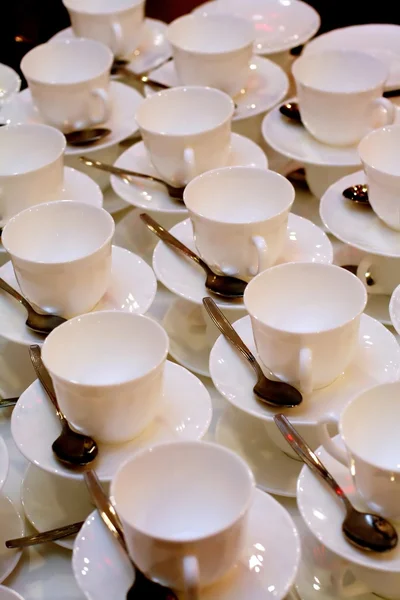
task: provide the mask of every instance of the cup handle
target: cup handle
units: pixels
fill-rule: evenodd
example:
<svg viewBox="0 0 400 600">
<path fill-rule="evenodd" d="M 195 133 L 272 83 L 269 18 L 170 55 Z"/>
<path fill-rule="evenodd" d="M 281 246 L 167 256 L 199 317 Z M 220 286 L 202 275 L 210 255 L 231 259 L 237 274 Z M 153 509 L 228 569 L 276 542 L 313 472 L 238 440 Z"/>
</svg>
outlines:
<svg viewBox="0 0 400 600">
<path fill-rule="evenodd" d="M 197 558 L 193 556 L 186 556 L 183 558 L 182 567 L 184 580 L 184 584 L 185 600 L 199 600 L 199 566 Z"/>
<path fill-rule="evenodd" d="M 326 451 L 335 459 L 342 464 L 348 468 L 348 460 L 346 450 L 331 438 L 328 429 L 328 425 L 333 424 L 337 427 L 338 422 L 336 417 L 332 416 L 325 416 L 318 424 L 318 431 L 321 443 Z"/>
<path fill-rule="evenodd" d="M 339 568 L 337 572 L 332 572 L 331 577 L 331 582 L 334 589 L 334 594 L 341 598 L 352 598 L 369 593 L 370 591 L 365 584 L 358 580 L 353 582 L 348 585 L 345 585 L 344 582 L 346 575 L 351 572 L 351 568 L 348 564 L 343 564 L 342 568 Z"/>
<path fill-rule="evenodd" d="M 363 283 L 367 290 L 369 294 L 383 294 L 385 293 L 382 287 L 377 284 L 373 278 L 369 276 L 370 269 L 373 265 L 373 258 L 367 254 L 361 261 L 357 269 L 357 276 Z M 368 282 L 370 278 L 371 282 Z"/>
<path fill-rule="evenodd" d="M 188 147 L 184 149 L 183 155 L 185 167 L 185 184 L 192 180 L 195 176 L 196 172 L 195 158 L 195 154 L 193 148 Z"/>
<path fill-rule="evenodd" d="M 96 88 L 91 91 L 91 95 L 95 97 L 100 99 L 103 108 L 101 116 L 97 119 L 91 121 L 92 125 L 95 125 L 103 123 L 109 118 L 111 110 L 111 100 L 109 94 L 105 89 L 101 88 Z"/>
<path fill-rule="evenodd" d="M 393 124 L 396 118 L 397 111 L 395 106 L 388 98 L 380 97 L 373 100 L 372 105 L 373 108 L 383 108 L 385 115 L 385 121 L 382 125 L 388 125 Z"/>
<path fill-rule="evenodd" d="M 250 267 L 249 271 L 252 276 L 256 275 L 261 272 L 265 270 L 269 267 L 268 250 L 268 246 L 265 238 L 259 235 L 255 235 L 250 239 L 255 247 L 257 255 L 257 263 L 255 267 Z"/>
<path fill-rule="evenodd" d="M 312 353 L 311 349 L 307 348 L 301 348 L 299 355 L 299 371 L 300 389 L 302 393 L 306 394 L 311 394 L 313 387 L 312 367 L 313 359 Z"/>
<path fill-rule="evenodd" d="M 123 34 L 121 25 L 118 20 L 113 20 L 111 24 L 113 38 L 112 48 L 113 46 L 113 53 L 115 57 L 122 57 L 124 53 L 123 40 Z"/>
</svg>

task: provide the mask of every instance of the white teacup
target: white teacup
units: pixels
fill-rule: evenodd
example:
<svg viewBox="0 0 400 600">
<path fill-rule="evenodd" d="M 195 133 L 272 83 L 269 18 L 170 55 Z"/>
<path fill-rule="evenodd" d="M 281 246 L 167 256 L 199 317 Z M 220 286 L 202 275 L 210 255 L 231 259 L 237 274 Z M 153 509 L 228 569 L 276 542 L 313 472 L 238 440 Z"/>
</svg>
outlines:
<svg viewBox="0 0 400 600">
<path fill-rule="evenodd" d="M 62 200 L 38 205 L 20 212 L 9 221 L 3 230 L 2 239 L 3 246 L 10 255 L 17 280 L 23 294 L 30 303 L 43 311 L 60 315 L 67 318 L 90 311 L 100 300 L 108 288 L 111 275 L 111 245 L 115 227 L 112 217 L 104 209 L 77 202 Z"/>
<path fill-rule="evenodd" d="M 331 384 L 348 366 L 357 348 L 360 318 L 367 301 L 367 293 L 361 281 L 351 273 L 337 266 L 313 263 L 286 263 L 266 270 L 251 281 L 245 290 L 244 303 L 251 318 L 254 337 L 259 357 L 266 368 L 270 369 L 278 378 L 300 387 L 304 394 Z"/>
<path fill-rule="evenodd" d="M 93 40 L 75 38 L 77 39 L 59 40 L 37 46 L 27 53 L 21 61 L 21 69 L 28 83 L 34 103 L 46 122 L 66 132 L 83 128 L 102 123 L 108 119 L 110 112 L 110 97 L 108 92 L 111 66 L 113 61 L 113 54 L 106 45 Z"/>
<path fill-rule="evenodd" d="M 385 82 L 388 76 L 387 67 L 373 56 L 360 52 L 345 50 L 334 50 L 299 57 L 293 64 L 292 71 L 296 84 L 298 100 L 303 124 L 314 137 L 323 143 L 336 146 L 346 146 L 356 144 L 371 129 L 376 125 L 376 118 L 381 117 L 382 108 L 385 112 L 385 124 L 393 123 L 397 111 L 390 101 L 382 97 Z"/>
<path fill-rule="evenodd" d="M 400 437 L 398 433 L 398 425 L 400 421 L 400 382 L 379 385 L 362 392 L 345 407 L 338 421 L 339 432 L 344 445 L 339 444 L 328 435 L 324 423 L 337 423 L 337 419 L 327 417 L 321 424 L 321 440 L 325 449 L 337 460 L 349 468 L 358 492 L 372 510 L 383 516 L 393 519 L 400 519 Z"/>
<path fill-rule="evenodd" d="M 109 47 L 115 56 L 122 57 L 129 55 L 138 47 L 141 40 L 145 0 L 63 0 L 63 4 L 68 10 L 74 34 L 78 37 L 93 39 L 103 43 Z"/>
<path fill-rule="evenodd" d="M 369 200 L 374 211 L 388 226 L 400 232 L 400 168 L 397 158 L 397 153 L 400 142 L 400 125 L 392 125 L 372 131 L 360 142 L 358 150 L 367 178 Z"/>
<path fill-rule="evenodd" d="M 396 258 L 374 255 L 367 255 L 362 258 L 357 269 L 357 275 L 364 284 L 369 294 L 374 294 L 391 295 L 395 289 L 400 283 L 400 259 Z"/>
<path fill-rule="evenodd" d="M 35 205 L 57 199 L 62 191 L 64 174 L 63 156 L 66 144 L 64 135 L 52 127 L 36 124 L 18 124 L 0 128 L 0 222 L 3 226 L 12 216 L 25 209 Z"/>
<path fill-rule="evenodd" d="M 181 442 L 159 445 L 134 456 L 119 469 L 111 484 L 111 496 L 123 524 L 125 538 L 131 558 L 138 567 L 150 577 L 174 589 L 186 589 L 188 598 L 198 599 L 198 588 L 217 581 L 234 566 L 240 557 L 245 542 L 247 515 L 252 503 L 254 487 L 254 478 L 247 464 L 235 453 L 219 445 L 202 442 Z"/>
<path fill-rule="evenodd" d="M 237 94 L 246 84 L 249 74 L 249 66 L 253 53 L 253 45 L 255 38 L 255 31 L 251 22 L 245 19 L 231 15 L 208 15 L 192 14 L 180 17 L 169 25 L 167 32 L 168 39 L 172 46 L 176 71 L 181 85 L 200 85 L 213 87 L 221 90 L 231 95 Z"/>
<path fill-rule="evenodd" d="M 247 280 L 268 268 L 276 262 L 283 250 L 286 241 L 288 216 L 296 194 L 291 183 L 281 175 L 270 170 L 251 167 L 227 167 L 204 173 L 190 182 L 184 192 L 184 201 L 188 209 L 192 221 L 196 247 L 202 258 L 215 272 L 238 277 Z"/>
<path fill-rule="evenodd" d="M 104 443 L 122 443 L 132 439 L 143 431 L 155 417 L 161 403 L 164 368 L 169 346 L 168 336 L 162 327 L 150 318 L 120 311 L 101 311 L 83 315 L 68 321 L 53 331 L 45 340 L 42 351 L 43 361 L 50 373 L 61 409 L 74 429 Z"/>
<path fill-rule="evenodd" d="M 173 185 L 179 186 L 184 185 L 194 177 L 206 171 L 226 165 L 229 158 L 231 139 L 231 122 L 234 110 L 233 101 L 228 95 L 216 89 L 196 86 L 192 87 L 179 87 L 157 93 L 145 100 L 136 112 L 136 119 L 145 145 L 154 166 L 164 179 Z"/>
</svg>

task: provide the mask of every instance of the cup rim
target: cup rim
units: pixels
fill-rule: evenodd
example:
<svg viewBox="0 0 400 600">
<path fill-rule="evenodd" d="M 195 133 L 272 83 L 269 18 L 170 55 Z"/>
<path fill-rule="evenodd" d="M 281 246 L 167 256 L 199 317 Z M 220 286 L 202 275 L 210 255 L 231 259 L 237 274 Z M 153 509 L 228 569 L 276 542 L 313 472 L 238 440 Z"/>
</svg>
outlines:
<svg viewBox="0 0 400 600">
<path fill-rule="evenodd" d="M 3 133 L 1 132 L 7 132 L 11 130 L 24 129 L 35 131 L 48 131 L 51 135 L 55 136 L 57 135 L 60 141 L 60 152 L 52 160 L 45 163 L 38 167 L 28 169 L 22 172 L 15 172 L 7 174 L 2 174 L 0 164 L 0 178 L 12 178 L 29 174 L 38 171 L 47 166 L 52 164 L 60 159 L 64 155 L 66 147 L 66 139 L 63 133 L 54 127 L 45 124 L 37 123 L 18 123 L 14 124 L 8 124 L 4 127 L 0 128 L 0 140 Z"/>
<path fill-rule="evenodd" d="M 359 143 L 357 148 L 359 156 L 363 164 L 389 176 L 396 177 L 400 177 L 400 170 L 398 174 L 392 172 L 386 168 L 381 166 L 378 167 L 374 162 L 366 158 L 365 153 L 369 152 L 367 151 L 366 146 L 375 138 L 381 137 L 382 133 L 394 131 L 399 133 L 399 139 L 400 137 L 400 123 L 396 123 L 384 126 L 373 130 L 366 134 Z"/>
<path fill-rule="evenodd" d="M 179 138 L 204 135 L 230 122 L 233 116 L 234 110 L 234 103 L 231 97 L 227 94 L 218 89 L 207 86 L 178 86 L 167 90 L 163 90 L 144 99 L 144 100 L 139 106 L 135 114 L 135 120 L 139 128 L 144 131 L 151 134 L 166 137 Z M 146 103 L 155 102 L 155 98 L 176 94 L 187 90 L 192 91 L 200 91 L 203 93 L 205 90 L 228 100 L 230 105 L 230 114 L 222 121 L 216 125 L 205 128 L 198 132 L 189 134 L 181 133 L 167 133 L 164 131 L 158 131 L 144 126 L 140 124 L 140 112 L 146 107 Z"/>
<path fill-rule="evenodd" d="M 389 69 L 380 60 L 369 54 L 357 50 L 341 49 L 330 49 L 322 52 L 306 54 L 296 59 L 292 64 L 291 71 L 296 83 L 309 90 L 319 93 L 323 93 L 333 95 L 349 96 L 371 91 L 379 86 L 383 86 L 389 75 Z M 355 55 L 364 59 L 366 58 L 372 62 L 374 62 L 376 66 L 382 70 L 382 76 L 379 82 L 375 83 L 374 85 L 360 86 L 360 88 L 353 90 L 332 90 L 313 84 L 309 84 L 304 82 L 302 77 L 299 77 L 296 73 L 304 62 L 310 61 L 327 55 L 340 55 L 344 56 Z"/>
<path fill-rule="evenodd" d="M 228 524 L 212 533 L 205 534 L 193 537 L 183 540 L 167 536 L 160 537 L 154 535 L 132 523 L 131 519 L 119 513 L 122 517 L 129 525 L 133 529 L 142 535 L 157 541 L 182 546 L 182 544 L 197 543 L 224 533 L 231 528 L 247 514 L 253 504 L 254 498 L 254 492 L 256 485 L 254 475 L 246 461 L 236 453 L 228 448 L 214 442 L 196 440 L 165 442 L 149 448 L 145 448 L 141 450 L 125 460 L 119 467 L 112 479 L 110 487 L 110 496 L 118 513 L 118 503 L 115 497 L 115 490 L 117 479 L 128 464 L 137 460 L 146 455 L 156 452 L 161 452 L 166 448 L 171 446 L 178 447 L 184 451 L 184 446 L 211 447 L 233 458 L 236 462 L 240 462 L 246 472 L 248 478 L 249 488 L 248 496 L 241 509 L 239 514 L 234 517 Z"/>
<path fill-rule="evenodd" d="M 349 443 L 344 433 L 344 424 L 343 422 L 347 411 L 357 402 L 361 402 L 364 396 L 370 393 L 383 388 L 393 388 L 397 387 L 400 391 L 400 381 L 394 381 L 392 382 L 380 383 L 369 388 L 363 390 L 358 394 L 349 400 L 344 407 L 340 415 L 338 425 L 340 436 L 346 446 L 354 456 L 355 456 L 361 461 L 381 471 L 400 473 L 400 465 L 396 468 L 391 468 L 382 466 L 375 460 L 361 456 L 359 452 L 354 450 L 351 443 Z"/>
<path fill-rule="evenodd" d="M 105 73 L 110 72 L 114 58 L 114 56 L 110 49 L 104 43 L 92 39 L 80 37 L 75 37 L 77 38 L 55 40 L 43 43 L 31 49 L 21 60 L 20 67 L 28 83 L 29 88 L 29 81 L 38 84 L 41 86 L 53 87 L 54 86 L 67 87 L 78 86 L 93 81 Z M 71 82 L 55 81 L 44 81 L 35 77 L 34 77 L 27 73 L 26 64 L 33 54 L 45 46 L 50 48 L 54 45 L 63 46 L 73 45 L 77 46 L 79 44 L 88 44 L 95 45 L 108 53 L 108 64 L 95 75 Z"/>
<path fill-rule="evenodd" d="M 24 263 L 33 267 L 38 265 L 43 266 L 56 267 L 60 265 L 74 265 L 103 250 L 111 241 L 115 232 L 115 223 L 111 215 L 105 209 L 73 200 L 64 199 L 47 202 L 29 207 L 21 211 L 9 219 L 3 229 L 1 238 L 3 246 L 10 256 L 24 262 Z M 33 260 L 10 250 L 10 245 L 7 243 L 8 231 L 11 225 L 24 215 L 35 210 L 46 210 L 45 207 L 64 204 L 65 203 L 71 203 L 79 207 L 85 206 L 84 210 L 91 210 L 100 214 L 104 214 L 110 226 L 110 231 L 106 238 L 100 246 L 91 252 L 87 252 L 83 255 L 71 260 L 52 262 Z"/>
<path fill-rule="evenodd" d="M 169 42 L 172 46 L 189 54 L 206 56 L 219 55 L 219 56 L 228 55 L 243 50 L 250 46 L 253 47 L 256 37 L 253 26 L 245 18 L 237 16 L 233 14 L 215 14 L 210 15 L 206 14 L 194 14 L 191 13 L 180 16 L 169 24 L 166 31 L 166 36 Z M 240 22 L 244 24 L 248 30 L 248 37 L 249 39 L 236 47 L 228 50 L 210 50 L 206 48 L 194 50 L 174 41 L 174 30 L 184 21 L 199 21 L 201 20 L 221 20 L 221 21 L 225 20 Z"/>
<path fill-rule="evenodd" d="M 267 327 L 274 332 L 300 336 L 304 335 L 311 336 L 328 333 L 334 331 L 336 331 L 353 322 L 363 313 L 368 299 L 368 295 L 365 287 L 358 277 L 339 266 L 331 264 L 304 262 L 289 262 L 274 266 L 260 273 L 250 281 L 245 290 L 243 300 L 246 309 L 251 319 L 256 321 Z M 313 269 L 330 270 L 334 269 L 338 272 L 345 273 L 344 277 L 346 277 L 351 281 L 355 282 L 362 294 L 363 298 L 362 306 L 355 315 L 347 319 L 337 326 L 332 326 L 309 332 L 305 331 L 301 331 L 280 327 L 274 326 L 254 314 L 249 308 L 250 301 L 246 298 L 250 293 L 254 283 L 271 271 L 283 270 L 294 265 L 302 266 L 307 265 Z"/>
<path fill-rule="evenodd" d="M 42 346 L 42 360 L 51 375 L 71 387 L 76 387 L 81 389 L 88 390 L 101 387 L 101 389 L 106 390 L 120 388 L 133 381 L 139 382 L 153 373 L 166 361 L 169 350 L 169 338 L 164 328 L 152 318 L 145 315 L 134 314 L 122 311 L 108 310 L 91 312 L 76 316 L 68 320 L 50 333 L 45 340 Z M 132 320 L 132 318 L 146 321 L 155 327 L 164 338 L 165 346 L 161 358 L 157 364 L 140 376 L 134 377 L 127 377 L 116 383 L 103 384 L 93 383 L 85 383 L 74 381 L 65 377 L 50 367 L 47 355 L 49 343 L 48 340 L 52 341 L 60 332 L 61 328 L 71 327 L 73 323 L 84 320 L 93 319 L 102 315 L 109 315 L 115 315 L 117 314 L 119 318 Z M 95 396 L 91 400 L 96 401 Z"/>
<path fill-rule="evenodd" d="M 62 0 L 64 5 L 67 10 L 79 14 L 94 16 L 110 16 L 117 14 L 121 14 L 127 12 L 133 8 L 137 8 L 144 4 L 146 0 L 131 0 L 132 4 L 131 6 L 124 7 L 118 8 L 114 10 L 108 11 L 102 10 L 104 11 L 98 10 L 94 11 L 83 10 L 81 6 L 76 6 L 73 1 L 67 0 Z"/>
<path fill-rule="evenodd" d="M 290 189 L 291 201 L 281 211 L 268 218 L 272 220 L 283 215 L 289 211 L 295 200 L 295 189 L 288 179 L 282 175 L 272 170 L 259 167 L 239 166 L 227 166 L 213 169 L 199 175 L 190 181 L 185 188 L 184 193 L 184 202 L 189 211 L 207 221 L 224 225 L 229 225 L 234 226 L 248 224 L 256 224 L 264 222 L 267 218 L 265 217 L 259 219 L 230 222 L 215 218 L 210 217 L 190 206 L 190 202 L 187 197 L 193 187 L 196 187 L 202 180 L 214 177 L 218 173 L 238 172 L 255 173 L 259 173 L 267 177 L 271 177 L 276 180 L 282 181 L 286 181 L 288 185 L 288 192 Z"/>
</svg>

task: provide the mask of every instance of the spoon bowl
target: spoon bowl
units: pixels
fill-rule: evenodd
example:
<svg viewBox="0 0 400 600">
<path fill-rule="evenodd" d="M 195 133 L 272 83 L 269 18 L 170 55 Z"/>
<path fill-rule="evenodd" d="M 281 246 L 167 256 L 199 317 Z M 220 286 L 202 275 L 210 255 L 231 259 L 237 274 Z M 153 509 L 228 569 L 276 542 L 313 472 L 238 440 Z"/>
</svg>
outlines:
<svg viewBox="0 0 400 600">
<path fill-rule="evenodd" d="M 99 128 L 89 128 L 70 132 L 65 134 L 68 145 L 75 146 L 85 146 L 96 143 L 111 134 L 111 130 L 108 128 L 97 127 Z"/>
<path fill-rule="evenodd" d="M 279 109 L 280 113 L 284 116 L 292 121 L 302 124 L 301 116 L 298 103 L 296 102 L 288 102 L 281 105 Z"/>
<path fill-rule="evenodd" d="M 359 205 L 371 208 L 371 205 L 369 201 L 368 194 L 368 188 L 367 184 L 357 184 L 347 188 L 343 191 L 343 195 L 346 199 L 351 201 Z"/>
</svg>

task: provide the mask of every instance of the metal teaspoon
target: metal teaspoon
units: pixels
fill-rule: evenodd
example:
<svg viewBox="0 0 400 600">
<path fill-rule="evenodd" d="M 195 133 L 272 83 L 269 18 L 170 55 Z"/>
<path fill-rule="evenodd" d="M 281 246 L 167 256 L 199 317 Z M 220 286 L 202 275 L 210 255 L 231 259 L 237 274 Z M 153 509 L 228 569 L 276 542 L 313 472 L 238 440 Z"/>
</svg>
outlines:
<svg viewBox="0 0 400 600">
<path fill-rule="evenodd" d="M 398 535 L 391 523 L 376 514 L 367 513 L 356 510 L 342 489 L 317 456 L 282 413 L 274 417 L 275 423 L 286 440 L 307 466 L 327 484 L 343 502 L 346 510 L 346 515 L 342 525 L 342 530 L 347 541 L 360 550 L 383 553 L 395 548 L 398 542 Z"/>
<path fill-rule="evenodd" d="M 145 213 L 141 213 L 140 217 L 150 230 L 164 242 L 187 257 L 192 260 L 204 270 L 206 275 L 205 287 L 211 292 L 221 297 L 233 299 L 242 298 L 246 287 L 248 283 L 235 277 L 215 274 L 205 262 L 196 254 L 171 234 L 158 223 Z"/>
<path fill-rule="evenodd" d="M 99 127 L 97 128 L 90 128 L 74 131 L 69 132 L 64 134 L 68 144 L 72 146 L 86 146 L 94 143 L 101 140 L 111 134 L 111 130 L 109 128 Z"/>
<path fill-rule="evenodd" d="M 96 443 L 91 437 L 77 433 L 71 429 L 64 415 L 60 409 L 58 403 L 51 378 L 41 358 L 41 350 L 39 345 L 31 345 L 29 351 L 31 360 L 37 376 L 39 380 L 56 410 L 56 413 L 61 423 L 62 429 L 61 435 L 52 443 L 52 450 L 60 462 L 77 467 L 78 466 L 84 466 L 94 461 L 98 453 L 98 448 Z"/>
<path fill-rule="evenodd" d="M 291 407 L 299 405 L 302 401 L 302 395 L 296 388 L 286 383 L 269 380 L 264 374 L 256 359 L 222 312 L 211 298 L 207 297 L 202 300 L 204 306 L 213 322 L 225 337 L 245 358 L 250 364 L 257 376 L 257 381 L 253 389 L 254 394 L 262 401 L 269 405 L 276 407 Z"/>
<path fill-rule="evenodd" d="M 342 193 L 345 198 L 357 204 L 367 207 L 371 208 L 371 205 L 369 201 L 368 192 L 368 184 L 356 184 L 345 189 Z"/>
<path fill-rule="evenodd" d="M 150 175 L 119 168 L 109 164 L 80 155 L 79 160 L 87 166 L 95 168 L 112 174 L 120 177 L 128 183 L 133 183 L 127 178 L 132 177 L 146 179 L 164 185 L 172 198 L 182 200 L 185 187 L 174 187 L 161 179 Z"/>
<path fill-rule="evenodd" d="M 57 315 L 43 314 L 36 312 L 26 299 L 18 292 L 7 283 L 4 279 L 0 278 L 0 288 L 4 291 L 9 294 L 21 303 L 27 311 L 28 315 L 26 322 L 27 327 L 37 333 L 47 335 L 57 327 L 66 321 L 66 319 Z"/>
</svg>

